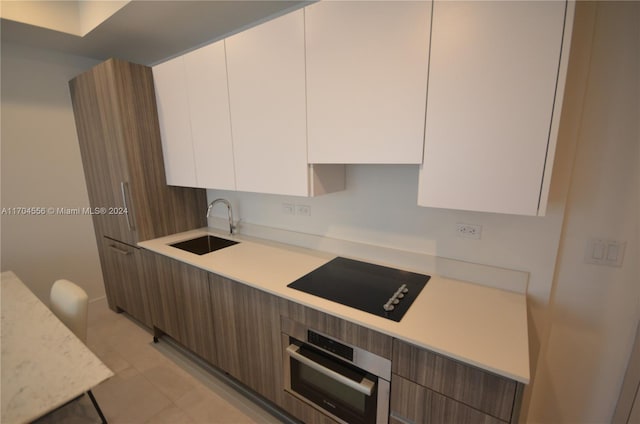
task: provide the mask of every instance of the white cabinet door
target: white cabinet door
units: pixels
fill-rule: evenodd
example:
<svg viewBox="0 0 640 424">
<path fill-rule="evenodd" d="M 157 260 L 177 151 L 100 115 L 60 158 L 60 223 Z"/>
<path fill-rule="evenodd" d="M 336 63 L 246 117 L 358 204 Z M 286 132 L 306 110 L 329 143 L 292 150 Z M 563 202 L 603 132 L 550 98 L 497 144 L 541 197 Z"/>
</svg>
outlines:
<svg viewBox="0 0 640 424">
<path fill-rule="evenodd" d="M 305 8 L 309 163 L 393 163 L 422 164 L 431 8 L 431 1 L 393 1 L 322 1 Z"/>
<path fill-rule="evenodd" d="M 230 102 L 237 190 L 255 192 L 305 196 L 309 194 L 309 182 L 306 139 L 304 29 L 303 13 L 301 10 L 283 16 L 227 38 L 226 42 Z"/>
<path fill-rule="evenodd" d="M 552 130 L 552 115 L 556 120 L 560 111 L 564 77 L 558 82 L 566 3 L 559 1 L 465 2 L 437 0 L 434 4 L 433 15 L 426 122 L 424 161 L 420 171 L 418 204 L 423 206 L 528 215 L 544 214 L 539 208 L 545 165 L 551 168 L 556 136 Z M 568 44 L 561 53 L 568 58 Z M 569 22 L 566 33 L 571 34 Z"/>
<path fill-rule="evenodd" d="M 235 182 L 227 76 L 224 41 L 219 41 L 184 55 L 193 147 L 193 155 L 198 187 L 231 190 L 235 190 Z"/>
<path fill-rule="evenodd" d="M 233 163 L 233 151 L 231 135 L 225 52 L 223 42 L 217 42 L 171 60 L 156 66 L 153 69 L 167 179 L 168 184 L 182 186 L 235 190 L 235 179 Z"/>
<path fill-rule="evenodd" d="M 197 187 L 196 173 L 194 165 L 194 154 L 191 134 L 190 113 L 186 82 L 184 60 L 182 56 L 153 67 L 153 73 L 157 107 L 158 111 L 167 184 L 171 185 Z"/>
</svg>

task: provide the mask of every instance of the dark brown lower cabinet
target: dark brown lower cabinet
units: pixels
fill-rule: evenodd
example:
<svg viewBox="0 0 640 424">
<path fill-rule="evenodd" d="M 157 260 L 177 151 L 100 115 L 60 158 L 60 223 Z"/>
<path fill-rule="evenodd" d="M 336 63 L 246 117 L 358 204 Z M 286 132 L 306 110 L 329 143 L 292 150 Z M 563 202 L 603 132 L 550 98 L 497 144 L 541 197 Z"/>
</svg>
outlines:
<svg viewBox="0 0 640 424">
<path fill-rule="evenodd" d="M 168 335 L 188 349 L 210 363 L 216 365 L 216 354 L 212 312 L 209 291 L 208 272 L 182 262 L 157 254 L 143 250 L 143 263 L 147 276 L 150 298 L 152 323 L 155 332 L 159 331 Z"/>
<path fill-rule="evenodd" d="M 110 308 L 119 311 L 124 311 L 147 326 L 152 327 L 148 296 L 146 276 L 142 266 L 141 249 L 103 236 L 100 252 L 102 258 L 103 276 Z"/>
<path fill-rule="evenodd" d="M 115 282 L 111 287 L 118 306 L 135 316 L 150 315 L 149 322 L 157 336 L 167 334 L 185 347 L 305 423 L 312 424 L 328 424 L 336 422 L 321 412 L 284 391 L 283 360 L 283 346 L 289 341 L 283 334 L 295 334 L 292 330 L 298 326 L 307 327 L 392 360 L 390 423 L 465 423 L 496 424 L 517 422 L 523 385 L 514 381 L 457 361 L 339 318 L 278 297 L 257 289 L 158 254 L 105 239 L 104 249 Z M 141 261 L 144 277 L 130 271 Z M 147 294 L 150 306 L 145 310 L 143 300 Z"/>
<path fill-rule="evenodd" d="M 280 299 L 265 292 L 214 274 L 209 274 L 210 282 L 210 301 L 212 305 L 214 330 L 216 337 L 217 366 L 261 395 L 279 405 L 282 403 L 283 385 L 282 351 L 280 331 Z"/>
<path fill-rule="evenodd" d="M 488 424 L 501 424 L 505 422 L 466 405 L 399 376 L 395 374 L 392 376 L 391 393 L 391 413 L 397 422 L 423 423 Z"/>
<path fill-rule="evenodd" d="M 397 417 L 404 418 L 417 423 L 439 423 L 444 422 L 467 423 L 517 423 L 523 385 L 515 381 L 460 362 L 419 347 L 394 339 L 392 369 L 392 414 Z"/>
</svg>

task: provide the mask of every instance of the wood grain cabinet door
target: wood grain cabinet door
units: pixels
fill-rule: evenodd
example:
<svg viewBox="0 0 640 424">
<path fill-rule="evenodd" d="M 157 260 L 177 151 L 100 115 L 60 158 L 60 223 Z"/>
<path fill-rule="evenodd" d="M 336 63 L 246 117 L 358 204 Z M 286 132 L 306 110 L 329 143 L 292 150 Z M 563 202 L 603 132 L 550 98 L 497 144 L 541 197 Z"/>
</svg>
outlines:
<svg viewBox="0 0 640 424">
<path fill-rule="evenodd" d="M 282 404 L 283 383 L 282 352 L 280 326 L 279 299 L 272 295 L 214 274 L 210 274 L 211 301 L 213 308 L 218 366 L 260 394 L 278 405 Z"/>
<path fill-rule="evenodd" d="M 208 277 L 208 273 L 198 268 L 164 256 L 143 250 L 143 264 L 148 276 L 148 284 L 151 303 L 151 312 L 153 327 L 168 335 L 181 344 L 211 364 L 216 365 L 215 345 L 213 329 Z"/>
<path fill-rule="evenodd" d="M 514 381 L 457 361 L 416 346 L 395 339 L 393 346 L 393 356 L 392 367 L 394 373 L 426 388 L 478 410 L 507 422 L 511 421 L 514 411 L 519 404 L 520 384 Z"/>
<path fill-rule="evenodd" d="M 391 398 L 391 413 L 396 422 L 409 422 L 419 424 L 440 424 L 444 423 L 467 424 L 503 424 L 504 422 L 494 417 L 448 397 L 394 374 L 392 378 Z"/>
<path fill-rule="evenodd" d="M 102 243 L 102 253 L 103 274 L 109 298 L 114 301 L 116 308 L 123 310 L 136 319 L 148 326 L 152 326 L 150 309 L 146 281 L 146 276 L 142 267 L 141 252 L 139 248 L 125 244 L 104 236 Z"/>
<path fill-rule="evenodd" d="M 93 215 L 96 233 L 128 243 L 133 243 L 137 241 L 135 233 L 130 229 L 135 227 L 132 216 L 124 213 L 125 201 L 129 194 L 127 164 L 124 156 L 123 129 L 113 69 L 109 62 L 105 62 L 71 80 L 69 84 L 80 148 L 91 208 L 120 213 L 98 213 Z"/>
</svg>

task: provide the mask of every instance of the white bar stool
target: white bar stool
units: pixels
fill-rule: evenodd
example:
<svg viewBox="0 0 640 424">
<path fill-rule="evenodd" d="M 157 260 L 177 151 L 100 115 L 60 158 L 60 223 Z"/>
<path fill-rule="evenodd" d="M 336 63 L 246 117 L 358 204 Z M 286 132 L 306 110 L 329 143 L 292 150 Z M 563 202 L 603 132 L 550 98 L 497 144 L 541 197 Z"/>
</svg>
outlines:
<svg viewBox="0 0 640 424">
<path fill-rule="evenodd" d="M 50 292 L 50 307 L 52 311 L 82 342 L 86 344 L 87 334 L 88 304 L 88 297 L 85 291 L 81 287 L 70 281 L 62 279 L 54 282 Z M 103 424 L 107 424 L 107 421 L 90 389 L 87 393 L 93 404 Z"/>
</svg>

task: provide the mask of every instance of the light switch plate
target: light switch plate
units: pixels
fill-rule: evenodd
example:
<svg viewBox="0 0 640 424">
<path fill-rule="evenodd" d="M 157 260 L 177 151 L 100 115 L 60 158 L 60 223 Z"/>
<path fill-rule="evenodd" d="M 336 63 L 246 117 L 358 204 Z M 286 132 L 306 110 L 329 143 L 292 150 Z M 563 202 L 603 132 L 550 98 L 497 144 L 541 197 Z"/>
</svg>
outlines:
<svg viewBox="0 0 640 424">
<path fill-rule="evenodd" d="M 622 241 L 599 238 L 590 238 L 587 242 L 585 253 L 585 262 L 591 264 L 604 265 L 616 267 L 620 267 L 623 262 L 624 254 L 626 245 L 626 241 Z"/>
</svg>

